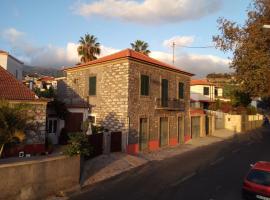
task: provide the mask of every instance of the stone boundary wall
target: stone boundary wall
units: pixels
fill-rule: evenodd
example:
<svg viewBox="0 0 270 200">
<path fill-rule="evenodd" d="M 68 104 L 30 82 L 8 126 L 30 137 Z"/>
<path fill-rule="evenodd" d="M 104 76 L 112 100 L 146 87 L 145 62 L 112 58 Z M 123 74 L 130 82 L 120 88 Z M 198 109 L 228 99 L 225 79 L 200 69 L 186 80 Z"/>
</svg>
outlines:
<svg viewBox="0 0 270 200">
<path fill-rule="evenodd" d="M 4 200 L 21 199 L 19 200 L 45 199 L 47 196 L 52 195 L 62 190 L 78 186 L 79 185 L 80 171 L 80 157 L 78 156 L 72 157 L 58 156 L 48 158 L 30 161 L 25 161 L 0 165 L 0 200 Z"/>
<path fill-rule="evenodd" d="M 263 120 L 263 116 L 258 114 L 256 115 L 234 115 L 226 114 L 224 119 L 225 123 L 225 129 L 231 130 L 236 132 L 237 133 L 255 129 L 261 126 L 262 126 Z"/>
</svg>

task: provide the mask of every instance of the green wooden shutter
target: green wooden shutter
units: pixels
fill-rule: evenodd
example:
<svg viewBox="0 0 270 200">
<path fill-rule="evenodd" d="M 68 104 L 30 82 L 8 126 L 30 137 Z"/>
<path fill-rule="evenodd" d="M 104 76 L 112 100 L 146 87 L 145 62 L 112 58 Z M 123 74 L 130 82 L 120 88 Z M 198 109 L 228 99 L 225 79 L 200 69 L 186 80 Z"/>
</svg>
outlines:
<svg viewBox="0 0 270 200">
<path fill-rule="evenodd" d="M 168 80 L 166 79 L 162 79 L 162 89 L 161 93 L 162 91 L 161 97 L 161 101 L 163 102 L 161 102 L 163 107 L 167 107 L 168 105 Z"/>
<path fill-rule="evenodd" d="M 180 82 L 179 83 L 178 88 L 179 90 L 179 94 L 178 95 L 179 99 L 183 99 L 184 97 L 184 83 Z"/>
<path fill-rule="evenodd" d="M 89 77 L 89 95 L 96 95 L 96 77 Z"/>
<path fill-rule="evenodd" d="M 141 95 L 148 96 L 149 94 L 149 76 L 145 75 L 141 75 Z"/>
</svg>

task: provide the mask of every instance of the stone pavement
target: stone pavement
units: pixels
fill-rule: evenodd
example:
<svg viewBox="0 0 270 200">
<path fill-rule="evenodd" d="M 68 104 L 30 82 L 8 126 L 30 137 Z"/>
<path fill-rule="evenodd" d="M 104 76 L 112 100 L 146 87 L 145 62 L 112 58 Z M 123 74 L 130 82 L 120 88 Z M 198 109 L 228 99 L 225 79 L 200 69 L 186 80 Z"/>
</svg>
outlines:
<svg viewBox="0 0 270 200">
<path fill-rule="evenodd" d="M 102 155 L 97 157 L 93 159 L 89 160 L 84 163 L 83 171 L 81 179 L 81 183 L 82 187 L 96 183 L 109 178 L 117 175 L 121 173 L 144 164 L 148 161 L 139 157 L 134 156 L 123 153 L 110 153 L 112 154 Z"/>
</svg>

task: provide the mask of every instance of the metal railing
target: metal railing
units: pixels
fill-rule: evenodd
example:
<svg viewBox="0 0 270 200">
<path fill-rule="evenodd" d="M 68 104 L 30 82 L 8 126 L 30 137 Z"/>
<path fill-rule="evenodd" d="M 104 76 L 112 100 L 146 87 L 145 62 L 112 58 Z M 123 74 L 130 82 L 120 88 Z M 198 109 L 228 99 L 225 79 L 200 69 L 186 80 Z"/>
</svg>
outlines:
<svg viewBox="0 0 270 200">
<path fill-rule="evenodd" d="M 185 104 L 183 100 L 175 99 L 165 99 L 157 98 L 156 101 L 156 109 L 173 110 L 184 111 L 185 109 Z"/>
</svg>

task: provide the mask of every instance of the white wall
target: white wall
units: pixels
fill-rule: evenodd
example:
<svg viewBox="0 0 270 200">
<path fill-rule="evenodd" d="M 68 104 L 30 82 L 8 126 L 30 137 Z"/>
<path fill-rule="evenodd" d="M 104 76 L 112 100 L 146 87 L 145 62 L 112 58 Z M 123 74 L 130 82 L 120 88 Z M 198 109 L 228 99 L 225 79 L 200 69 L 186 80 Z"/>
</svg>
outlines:
<svg viewBox="0 0 270 200">
<path fill-rule="evenodd" d="M 223 95 L 223 88 L 217 88 L 218 93 L 218 97 L 222 97 Z"/>
<path fill-rule="evenodd" d="M 17 61 L 11 57 L 9 55 L 7 62 L 7 70 L 15 76 L 18 80 L 22 80 L 22 72 L 23 64 Z"/>
<path fill-rule="evenodd" d="M 1 66 L 5 69 L 7 69 L 7 55 L 5 54 L 0 54 L 0 66 Z"/>
<path fill-rule="evenodd" d="M 22 72 L 23 64 L 19 62 L 10 56 L 7 55 L 9 54 L 0 54 L 0 65 L 5 69 L 15 76 L 18 80 L 22 80 Z M 16 76 L 17 73 L 17 78 Z"/>
<path fill-rule="evenodd" d="M 215 96 L 215 87 L 211 85 L 193 85 L 191 86 L 190 87 L 190 92 L 193 93 L 198 93 L 203 95 L 209 98 L 211 99 L 209 100 L 214 100 Z M 204 95 L 204 87 L 208 87 L 209 89 L 209 95 Z"/>
</svg>

